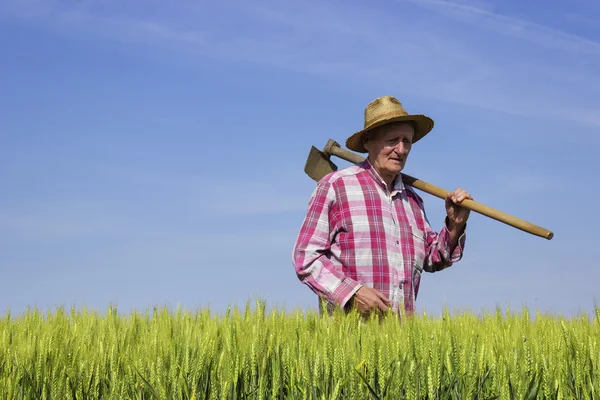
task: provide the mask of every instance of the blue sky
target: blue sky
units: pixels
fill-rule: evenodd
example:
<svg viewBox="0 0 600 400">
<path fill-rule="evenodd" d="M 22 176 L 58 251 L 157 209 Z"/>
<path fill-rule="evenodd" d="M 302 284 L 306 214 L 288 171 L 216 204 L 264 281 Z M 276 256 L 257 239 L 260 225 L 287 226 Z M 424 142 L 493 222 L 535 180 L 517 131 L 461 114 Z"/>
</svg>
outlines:
<svg viewBox="0 0 600 400">
<path fill-rule="evenodd" d="M 436 120 L 433 133 L 414 146 L 404 172 L 450 190 L 463 186 L 479 201 L 555 232 L 550 242 L 472 212 L 464 258 L 447 271 L 424 275 L 416 309 L 437 315 L 446 306 L 452 311 L 490 311 L 497 307 L 573 315 L 591 311 L 599 299 L 600 263 L 597 251 L 600 130 L 600 5 L 592 0 L 552 1 L 546 3 L 436 0 L 410 1 L 187 1 L 157 2 L 11 0 L 0 3 L 1 88 L 0 112 L 0 311 L 18 313 L 30 306 L 48 310 L 60 305 L 100 309 L 115 303 L 122 312 L 156 306 L 209 307 L 217 312 L 259 297 L 272 306 L 307 309 L 316 307 L 315 295 L 297 280 L 291 262 L 291 251 L 315 183 L 302 171 L 311 145 L 322 147 L 330 137 L 340 142 L 362 127 L 364 106 L 380 95 L 396 95 L 410 112 L 426 114 Z M 443 201 L 422 192 L 431 224 L 439 231 L 444 217 Z M 341 169 L 347 162 L 334 159 Z"/>
</svg>

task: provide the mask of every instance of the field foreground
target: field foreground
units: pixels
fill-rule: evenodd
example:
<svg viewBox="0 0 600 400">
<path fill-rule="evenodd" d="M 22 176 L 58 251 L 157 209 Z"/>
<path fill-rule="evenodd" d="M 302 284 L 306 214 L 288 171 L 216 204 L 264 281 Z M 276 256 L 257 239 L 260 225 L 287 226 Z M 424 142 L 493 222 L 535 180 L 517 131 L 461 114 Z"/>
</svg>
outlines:
<svg viewBox="0 0 600 400">
<path fill-rule="evenodd" d="M 59 309 L 46 315 L 33 310 L 18 316 L 5 315 L 0 320 L 0 399 L 308 399 L 493 399 L 600 399 L 600 309 L 593 318 L 584 317 L 571 319 L 540 315 L 530 318 L 527 308 L 514 315 L 509 310 L 480 315 L 464 314 L 435 318 L 419 315 L 410 318 L 362 321 L 357 315 L 324 317 L 310 311 L 286 314 L 282 311 L 265 312 L 264 303 L 257 303 L 256 308 L 233 309 L 224 316 L 214 316 L 208 309 L 190 312 L 161 309 L 120 316 L 112 306 L 104 313 Z"/>
</svg>

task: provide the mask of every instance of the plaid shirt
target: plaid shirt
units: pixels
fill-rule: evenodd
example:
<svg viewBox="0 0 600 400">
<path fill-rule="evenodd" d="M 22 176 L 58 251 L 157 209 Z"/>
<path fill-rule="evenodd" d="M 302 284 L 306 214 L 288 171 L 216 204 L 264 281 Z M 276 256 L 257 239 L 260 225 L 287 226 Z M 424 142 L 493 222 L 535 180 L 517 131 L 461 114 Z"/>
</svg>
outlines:
<svg viewBox="0 0 600 400">
<path fill-rule="evenodd" d="M 364 285 L 376 289 L 390 299 L 393 311 L 398 313 L 401 306 L 409 314 L 414 312 L 414 304 L 417 297 L 422 271 L 435 272 L 446 268 L 462 258 L 466 232 L 462 232 L 456 247 L 451 253 L 447 220 L 439 233 L 432 230 L 424 211 L 423 201 L 410 186 L 404 185 L 401 179 L 396 179 L 391 194 L 387 194 L 387 186 L 368 161 L 329 174 L 319 181 L 310 199 L 307 212 L 293 250 L 293 263 L 298 278 L 327 303 L 329 313 L 338 305 L 343 308 L 358 289 Z"/>
</svg>

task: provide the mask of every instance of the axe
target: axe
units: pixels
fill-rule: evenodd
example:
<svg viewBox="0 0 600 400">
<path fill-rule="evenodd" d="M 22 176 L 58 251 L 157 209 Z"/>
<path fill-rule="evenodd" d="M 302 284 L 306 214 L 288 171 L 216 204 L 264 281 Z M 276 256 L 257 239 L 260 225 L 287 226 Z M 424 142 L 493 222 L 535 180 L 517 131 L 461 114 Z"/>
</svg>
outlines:
<svg viewBox="0 0 600 400">
<path fill-rule="evenodd" d="M 330 160 L 332 154 L 345 160 L 356 164 L 366 160 L 357 154 L 341 148 L 339 144 L 330 138 L 322 151 L 312 146 L 307 159 L 304 170 L 307 175 L 317 182 L 327 174 L 338 169 L 336 165 Z M 466 199 L 461 202 L 460 206 L 534 235 L 551 240 L 554 236 L 553 232 L 503 212 L 469 199 Z M 401 173 L 403 183 L 442 199 L 445 199 L 449 191 L 439 187 L 430 184 L 414 177 Z"/>
</svg>

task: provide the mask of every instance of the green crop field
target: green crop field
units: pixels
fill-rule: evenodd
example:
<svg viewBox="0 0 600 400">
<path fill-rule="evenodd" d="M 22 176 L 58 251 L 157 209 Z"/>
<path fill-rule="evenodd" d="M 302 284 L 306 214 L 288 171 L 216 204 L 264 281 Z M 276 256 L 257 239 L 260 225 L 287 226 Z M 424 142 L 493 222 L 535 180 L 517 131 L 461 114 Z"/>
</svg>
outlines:
<svg viewBox="0 0 600 400">
<path fill-rule="evenodd" d="M 0 320 L 0 399 L 400 399 L 600 399 L 600 314 L 567 319 L 559 316 L 531 315 L 526 308 L 513 312 L 506 310 L 476 314 L 464 313 L 431 317 L 421 314 L 410 317 L 363 321 L 356 314 L 322 317 L 316 312 L 285 312 L 277 309 L 268 312 L 263 303 L 257 301 L 256 306 L 230 310 L 224 315 L 215 315 L 207 309 L 188 311 L 160 308 L 120 315 L 112 305 L 105 312 L 57 309 L 47 315 L 34 310 L 18 315 L 5 314 Z"/>
</svg>

